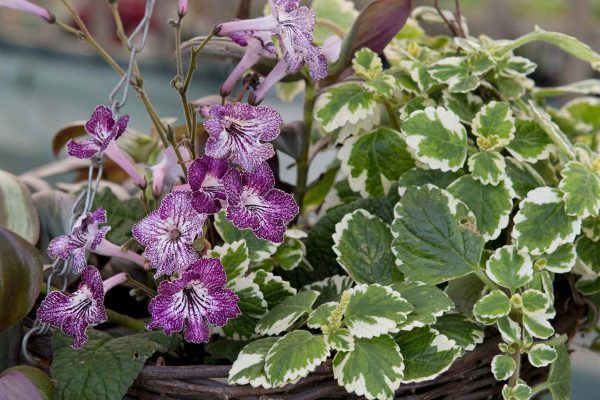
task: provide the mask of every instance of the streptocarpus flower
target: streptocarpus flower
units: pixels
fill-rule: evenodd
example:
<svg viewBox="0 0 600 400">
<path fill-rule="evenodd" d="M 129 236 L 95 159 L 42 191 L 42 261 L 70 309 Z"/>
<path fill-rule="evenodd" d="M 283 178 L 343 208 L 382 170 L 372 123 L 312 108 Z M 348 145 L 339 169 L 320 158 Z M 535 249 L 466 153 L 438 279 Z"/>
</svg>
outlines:
<svg viewBox="0 0 600 400">
<path fill-rule="evenodd" d="M 145 247 L 144 255 L 156 270 L 155 277 L 183 270 L 200 258 L 193 246 L 194 241 L 202 235 L 204 222 L 206 218 L 205 214 L 198 213 L 192 206 L 190 192 L 176 191 L 168 194 L 164 197 L 158 210 L 154 211 L 133 226 L 132 231 L 134 238 Z"/>
<path fill-rule="evenodd" d="M 230 170 L 223 179 L 227 196 L 227 218 L 239 229 L 251 229 L 257 237 L 277 243 L 283 242 L 286 226 L 299 212 L 298 206 L 291 195 L 274 187 L 275 181 L 273 173 L 267 164 L 263 163 L 253 172 L 240 172 L 236 170 Z"/>
<path fill-rule="evenodd" d="M 213 214 L 218 212 L 222 208 L 222 204 L 225 200 L 226 196 L 222 180 L 223 177 L 229 169 L 227 160 L 223 160 L 213 159 L 205 155 L 203 157 L 195 159 L 190 166 L 188 172 L 188 180 L 190 188 L 192 191 L 192 205 L 199 213 Z"/>
<path fill-rule="evenodd" d="M 92 115 L 85 125 L 86 132 L 90 135 L 90 139 L 80 142 L 71 139 L 67 144 L 67 152 L 69 156 L 73 156 L 81 159 L 97 157 L 102 155 L 110 143 L 120 137 L 126 130 L 129 120 L 128 114 L 121 117 L 115 122 L 114 114 L 110 108 L 101 105 L 96 107 Z"/>
<path fill-rule="evenodd" d="M 261 57 L 276 58 L 277 54 L 272 38 L 271 32 L 267 31 L 235 31 L 229 37 L 237 44 L 246 48 L 244 55 L 230 74 L 221 87 L 220 94 L 224 97 L 230 94 L 234 86 L 244 73 L 257 63 Z"/>
<path fill-rule="evenodd" d="M 83 216 L 78 220 L 70 234 L 61 236 L 55 238 L 49 243 L 47 252 L 50 258 L 67 260 L 73 255 L 73 262 L 72 266 L 73 272 L 78 273 L 82 271 L 86 266 L 86 250 L 93 251 L 104 239 L 106 235 L 110 230 L 110 226 L 99 227 L 99 224 L 107 223 L 106 212 L 103 208 L 99 208 L 95 211 Z"/>
<path fill-rule="evenodd" d="M 157 197 L 160 195 L 164 188 L 168 188 L 175 184 L 180 177 L 184 177 L 182 169 L 180 165 L 174 149 L 169 147 L 164 150 L 161 158 L 156 164 L 150 167 L 152 174 L 152 187 L 154 196 Z M 183 160 L 189 160 L 190 156 L 188 150 L 181 146 L 180 150 Z"/>
<path fill-rule="evenodd" d="M 253 106 L 241 103 L 234 103 L 221 106 L 211 106 L 208 112 L 208 119 L 204 122 L 204 126 L 209 136 L 205 149 L 205 155 L 215 159 L 227 159 L 248 171 L 253 170 L 263 162 L 275 155 L 275 152 L 272 145 L 266 142 L 274 140 L 279 134 L 283 121 L 281 115 L 274 109 L 264 106 Z"/>
<path fill-rule="evenodd" d="M 88 326 L 98 324 L 107 320 L 104 304 L 104 294 L 113 287 L 126 281 L 128 277 L 125 273 L 118 274 L 103 282 L 99 272 L 94 266 L 88 266 L 81 272 L 81 282 L 77 290 L 69 295 L 56 291 L 50 292 L 38 307 L 37 315 L 40 321 L 56 327 L 66 334 L 75 338 L 72 345 L 73 349 L 81 348 L 87 340 L 86 330 Z"/>
<path fill-rule="evenodd" d="M 158 295 L 152 299 L 149 305 L 151 320 L 147 327 L 148 331 L 161 326 L 166 334 L 183 330 L 185 341 L 197 343 L 207 342 L 209 338 L 208 323 L 218 326 L 224 326 L 228 320 L 241 314 L 240 310 L 237 305 L 239 299 L 233 291 L 224 287 L 227 278 L 223 267 L 218 259 L 207 258 L 197 260 L 184 272 L 180 278 L 172 281 L 162 281 L 158 288 Z"/>
<path fill-rule="evenodd" d="M 181 18 L 182 17 L 187 13 L 188 9 L 188 0 L 179 0 L 178 7 L 178 14 Z"/>
<path fill-rule="evenodd" d="M 0 0 L 0 7 L 4 7 L 20 11 L 28 12 L 38 16 L 42 18 L 48 22 L 53 23 L 55 19 L 54 15 L 46 9 L 25 0 Z"/>
</svg>

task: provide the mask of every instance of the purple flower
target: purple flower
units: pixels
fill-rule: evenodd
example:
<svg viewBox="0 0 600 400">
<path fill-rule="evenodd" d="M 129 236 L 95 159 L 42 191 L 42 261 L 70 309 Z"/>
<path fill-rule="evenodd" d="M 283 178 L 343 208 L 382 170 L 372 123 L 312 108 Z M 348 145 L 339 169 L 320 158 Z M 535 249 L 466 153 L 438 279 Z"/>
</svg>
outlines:
<svg viewBox="0 0 600 400">
<path fill-rule="evenodd" d="M 278 189 L 274 189 L 275 180 L 272 172 L 266 163 L 262 163 L 254 172 L 240 172 L 236 170 L 230 170 L 223 179 L 227 196 L 227 218 L 239 229 L 251 229 L 257 237 L 278 243 L 283 241 L 286 226 L 299 212 L 298 206 L 291 195 Z"/>
<path fill-rule="evenodd" d="M 107 222 L 106 211 L 99 207 L 97 210 L 81 217 L 74 227 L 70 235 L 65 235 L 54 238 L 49 244 L 47 252 L 50 258 L 55 259 L 59 258 L 67 261 L 73 255 L 73 272 L 78 273 L 82 271 L 86 266 L 86 250 L 93 251 L 104 240 L 105 236 L 110 230 L 110 226 L 100 227 L 98 225 Z"/>
<path fill-rule="evenodd" d="M 20 11 L 28 12 L 38 16 L 42 18 L 48 22 L 53 23 L 55 19 L 54 15 L 46 9 L 36 5 L 28 1 L 24 0 L 0 0 L 0 7 L 4 7 Z"/>
<path fill-rule="evenodd" d="M 107 317 L 104 305 L 104 299 L 105 289 L 99 272 L 94 266 L 86 266 L 81 275 L 81 281 L 77 291 L 69 295 L 56 291 L 51 292 L 41 303 L 36 315 L 41 322 L 47 323 L 56 327 L 66 334 L 75 338 L 72 345 L 73 349 L 81 348 L 87 340 L 86 330 L 89 325 L 95 325 L 106 321 Z"/>
<path fill-rule="evenodd" d="M 164 150 L 160 159 L 157 163 L 149 168 L 152 173 L 152 187 L 154 196 L 159 197 L 164 188 L 168 188 L 174 185 L 180 177 L 184 177 L 182 169 L 174 149 L 169 147 Z M 188 151 L 185 147 L 181 147 L 180 150 L 183 160 L 189 160 L 190 156 Z"/>
<path fill-rule="evenodd" d="M 188 9 L 188 0 L 179 0 L 178 7 L 178 14 L 181 18 L 182 17 L 187 13 Z"/>
<path fill-rule="evenodd" d="M 224 97 L 230 94 L 234 86 L 244 73 L 257 63 L 261 57 L 276 58 L 277 54 L 275 46 L 272 40 L 272 34 L 268 31 L 238 31 L 231 33 L 230 38 L 237 44 L 246 48 L 244 55 L 223 84 L 220 90 L 220 94 Z"/>
<path fill-rule="evenodd" d="M 228 170 L 228 161 L 224 160 L 213 159 L 205 155 L 201 158 L 195 159 L 190 166 L 188 172 L 188 180 L 192 194 L 192 205 L 199 213 L 213 214 L 218 212 L 222 207 L 222 203 L 226 200 L 226 196 L 223 184 L 222 179 Z"/>
<path fill-rule="evenodd" d="M 151 300 L 149 307 L 152 318 L 146 329 L 150 330 L 161 326 L 167 334 L 184 330 L 185 341 L 196 343 L 208 342 L 209 336 L 208 323 L 219 326 L 224 326 L 228 320 L 241 314 L 237 304 L 239 300 L 236 294 L 231 290 L 224 287 L 226 280 L 226 274 L 219 260 L 211 258 L 197 260 L 182 274 L 181 278 L 171 281 L 162 281 L 158 288 L 158 295 Z"/>
<path fill-rule="evenodd" d="M 115 121 L 114 114 L 110 108 L 103 106 L 97 106 L 90 119 L 85 125 L 85 129 L 91 138 L 82 142 L 79 142 L 72 139 L 67 143 L 67 152 L 69 156 L 73 156 L 82 159 L 96 157 L 102 155 L 112 141 L 118 139 L 125 131 L 127 127 L 129 119 L 128 115 L 121 116 L 118 121 Z"/>
<path fill-rule="evenodd" d="M 194 241 L 202 235 L 204 222 L 206 218 L 205 214 L 198 213 L 191 205 L 191 193 L 179 191 L 167 194 L 163 199 L 158 210 L 154 211 L 133 226 L 132 231 L 134 238 L 145 247 L 144 255 L 156 270 L 155 277 L 184 270 L 199 258 L 193 246 Z"/>
<path fill-rule="evenodd" d="M 241 103 L 234 103 L 221 106 L 211 106 L 208 114 L 208 119 L 204 122 L 204 126 L 209 136 L 205 149 L 205 155 L 215 159 L 227 159 L 249 171 L 253 170 L 263 162 L 276 154 L 271 144 L 262 142 L 274 140 L 279 134 L 283 121 L 281 115 L 272 108 L 263 106 L 253 106 Z"/>
</svg>

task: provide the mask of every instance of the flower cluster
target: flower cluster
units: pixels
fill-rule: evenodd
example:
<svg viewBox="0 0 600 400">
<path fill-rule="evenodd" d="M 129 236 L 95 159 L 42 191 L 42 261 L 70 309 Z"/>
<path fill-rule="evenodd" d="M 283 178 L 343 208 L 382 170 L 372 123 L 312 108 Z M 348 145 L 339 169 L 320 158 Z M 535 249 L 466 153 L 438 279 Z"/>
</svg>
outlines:
<svg viewBox="0 0 600 400">
<path fill-rule="evenodd" d="M 243 57 L 223 86 L 221 90 L 222 95 L 227 95 L 244 72 L 255 64 L 262 57 L 274 58 L 276 55 L 272 37 L 276 37 L 280 47 L 281 56 L 277 64 L 256 90 L 256 101 L 262 100 L 270 88 L 287 74 L 297 73 L 304 64 L 308 65 L 311 78 L 316 81 L 323 79 L 327 74 L 327 58 L 320 46 L 313 45 L 313 35 L 315 27 L 315 12 L 305 6 L 301 6 L 299 0 L 269 0 L 271 14 L 260 18 L 230 21 L 217 26 L 216 33 L 221 36 L 229 36 L 235 43 L 247 48 Z"/>
</svg>

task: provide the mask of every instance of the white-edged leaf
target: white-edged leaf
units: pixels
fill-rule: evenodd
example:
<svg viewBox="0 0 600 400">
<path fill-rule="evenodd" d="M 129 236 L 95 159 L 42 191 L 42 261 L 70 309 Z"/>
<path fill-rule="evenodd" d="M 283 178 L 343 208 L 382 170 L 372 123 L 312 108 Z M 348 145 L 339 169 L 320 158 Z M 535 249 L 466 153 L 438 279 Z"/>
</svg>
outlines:
<svg viewBox="0 0 600 400">
<path fill-rule="evenodd" d="M 552 336 L 555 332 L 545 313 L 538 313 L 540 314 L 531 315 L 523 314 L 523 325 L 527 331 L 531 336 L 536 337 L 542 339 L 546 339 Z"/>
<path fill-rule="evenodd" d="M 433 169 L 438 169 L 444 171 L 457 171 L 462 167 L 466 159 L 467 139 L 466 130 L 455 113 L 442 107 L 426 107 L 425 110 L 414 111 L 402 124 L 402 130 L 408 148 L 416 159 Z"/>
<path fill-rule="evenodd" d="M 256 333 L 263 335 L 277 335 L 291 327 L 296 321 L 304 315 L 309 313 L 313 304 L 320 293 L 313 290 L 302 291 L 295 295 L 288 297 L 268 312 L 256 325 Z"/>
<path fill-rule="evenodd" d="M 318 329 L 329 324 L 328 318 L 337 306 L 337 302 L 328 302 L 320 305 L 315 309 L 311 312 L 307 320 L 307 326 L 312 329 Z"/>
<path fill-rule="evenodd" d="M 448 90 L 451 92 L 465 93 L 470 92 L 479 87 L 480 81 L 477 75 L 471 73 L 466 57 L 446 57 L 439 61 L 430 65 L 428 69 L 429 75 L 438 82 L 448 85 Z"/>
<path fill-rule="evenodd" d="M 600 210 L 600 177 L 597 172 L 590 170 L 583 163 L 576 161 L 569 161 L 561 172 L 562 179 L 559 184 L 559 189 L 564 193 L 563 198 L 565 205 L 565 212 L 569 215 L 585 218 L 589 216 L 597 217 Z"/>
<path fill-rule="evenodd" d="M 427 184 L 431 184 L 441 189 L 446 189 L 450 184 L 463 175 L 462 171 L 452 172 L 451 171 L 443 172 L 436 170 L 430 170 L 416 167 L 407 171 L 401 175 L 398 181 L 398 190 L 401 197 L 410 186 L 422 186 Z"/>
<path fill-rule="evenodd" d="M 518 323 L 507 316 L 502 318 L 498 319 L 496 324 L 501 335 L 502 339 L 505 343 L 521 343 L 521 328 Z"/>
<path fill-rule="evenodd" d="M 596 274 L 600 274 L 600 247 L 597 242 L 595 242 L 585 237 L 581 237 L 576 241 L 577 256 L 582 263 L 592 272 Z"/>
<path fill-rule="evenodd" d="M 385 127 L 381 127 L 375 130 L 347 139 L 338 153 L 338 158 L 341 162 L 341 170 L 348 175 L 348 180 L 352 190 L 360 193 L 363 198 L 386 195 L 392 184 L 405 172 L 415 165 L 399 132 Z"/>
<path fill-rule="evenodd" d="M 280 277 L 264 270 L 257 270 L 249 275 L 249 278 L 253 280 L 254 283 L 258 285 L 264 297 L 268 304 L 269 308 L 272 308 L 288 297 L 296 294 L 297 290 L 291 286 L 289 282 L 285 281 Z"/>
<path fill-rule="evenodd" d="M 581 226 L 581 218 L 566 215 L 565 205 L 562 199 L 562 193 L 557 189 L 549 187 L 540 187 L 529 192 L 526 197 L 520 204 L 519 211 L 513 219 L 515 225 L 511 235 L 518 246 L 528 251 L 533 255 L 539 255 L 543 253 L 551 253 L 564 243 L 571 243 L 580 232 Z M 549 227 L 541 230 L 540 227 Z"/>
<path fill-rule="evenodd" d="M 600 240 L 600 217 L 590 218 L 583 219 L 582 226 L 582 231 L 585 236 L 591 240 L 596 242 Z"/>
<path fill-rule="evenodd" d="M 501 355 L 496 355 L 493 359 L 491 365 L 491 369 L 494 376 L 496 380 L 500 381 L 505 380 L 512 376 L 516 368 L 516 363 L 513 359 L 511 355 L 505 354 Z"/>
<path fill-rule="evenodd" d="M 497 186 L 486 185 L 475 179 L 472 176 L 466 175 L 457 180 L 449 186 L 447 190 L 454 196 L 466 204 L 469 209 L 475 216 L 478 230 L 486 241 L 493 240 L 499 236 L 502 230 L 508 226 L 510 214 L 512 210 L 514 193 L 506 180 L 501 181 Z"/>
<path fill-rule="evenodd" d="M 600 95 L 600 80 L 596 79 L 587 79 L 565 85 L 554 87 L 539 87 L 534 89 L 533 94 L 536 97 L 548 97 L 561 96 L 567 94 L 599 95 Z"/>
<path fill-rule="evenodd" d="M 342 328 L 329 333 L 324 333 L 324 338 L 326 342 L 330 348 L 336 351 L 350 351 L 354 350 L 355 343 L 354 338 L 348 329 Z"/>
<path fill-rule="evenodd" d="M 301 290 L 314 290 L 319 292 L 320 294 L 315 303 L 316 306 L 330 301 L 338 301 L 345 290 L 351 288 L 354 283 L 351 277 L 339 275 L 334 275 L 306 286 Z"/>
<path fill-rule="evenodd" d="M 550 305 L 551 305 L 550 300 L 544 293 L 538 290 L 534 289 L 527 289 L 521 294 L 522 306 L 523 313 L 530 316 L 538 314 L 547 310 Z"/>
<path fill-rule="evenodd" d="M 544 367 L 549 365 L 556 360 L 557 356 L 556 350 L 552 347 L 545 344 L 540 343 L 533 346 L 527 351 L 528 359 L 531 365 L 538 368 Z"/>
<path fill-rule="evenodd" d="M 394 210 L 395 219 L 392 225 L 393 240 L 391 249 L 401 263 L 399 267 L 408 281 L 417 281 L 425 283 L 436 284 L 460 277 L 468 274 L 478 267 L 483 249 L 484 239 L 472 228 L 476 220 L 464 204 L 456 199 L 448 192 L 431 185 L 419 187 L 410 187 L 402 197 Z"/>
<path fill-rule="evenodd" d="M 365 47 L 356 52 L 352 60 L 352 67 L 357 76 L 368 81 L 375 79 L 380 76 L 383 71 L 383 65 L 381 59 L 378 54 Z"/>
<path fill-rule="evenodd" d="M 537 65 L 528 59 L 523 57 L 510 55 L 501 59 L 497 61 L 498 71 L 499 69 L 500 74 L 512 76 L 525 76 L 531 74 L 536 69 Z"/>
<path fill-rule="evenodd" d="M 398 325 L 406 321 L 408 315 L 413 309 L 412 305 L 405 300 L 401 295 L 390 287 L 377 284 L 368 285 L 362 284 L 356 286 L 349 290 L 350 299 L 343 317 L 347 327 L 353 336 L 361 338 L 371 338 L 385 334 L 398 332 Z"/>
<path fill-rule="evenodd" d="M 216 246 L 208 252 L 211 257 L 219 258 L 224 268 L 227 275 L 227 279 L 230 281 L 239 276 L 244 276 L 247 272 L 249 267 L 250 261 L 248 250 L 245 240 L 241 240 L 230 243 L 226 243 L 220 246 Z"/>
<path fill-rule="evenodd" d="M 468 168 L 473 178 L 485 185 L 497 185 L 506 178 L 506 166 L 504 158 L 501 154 L 495 151 L 483 151 L 474 154 L 468 158 Z"/>
<path fill-rule="evenodd" d="M 337 261 L 348 274 L 358 283 L 371 283 L 390 284 L 393 280 L 394 275 L 399 275 L 395 262 L 395 258 L 391 252 L 391 243 L 393 239 L 389 225 L 379 218 L 362 209 L 358 209 L 351 213 L 345 215 L 340 222 L 336 224 L 333 236 L 334 243 L 333 250 L 337 256 Z"/>
<path fill-rule="evenodd" d="M 487 323 L 492 322 L 499 318 L 503 317 L 509 314 L 511 307 L 509 299 L 504 292 L 497 290 L 493 290 L 483 297 L 474 305 L 473 314 L 480 322 Z"/>
<path fill-rule="evenodd" d="M 534 163 L 537 161 L 547 159 L 551 153 L 556 152 L 556 146 L 537 122 L 530 120 L 516 120 L 516 130 L 514 139 L 506 146 L 507 150 L 518 160 L 522 162 L 527 162 Z"/>
<path fill-rule="evenodd" d="M 458 314 L 446 314 L 438 318 L 436 323 L 431 326 L 440 333 L 452 340 L 465 351 L 471 351 L 475 349 L 476 345 L 483 343 L 484 337 L 483 329 L 477 324 L 468 319 L 465 315 L 456 313 Z"/>
<path fill-rule="evenodd" d="M 465 124 L 471 124 L 477 113 L 481 108 L 483 104 L 482 98 L 470 92 L 466 93 L 456 93 L 444 92 L 443 97 L 444 105 L 458 116 L 461 122 Z"/>
<path fill-rule="evenodd" d="M 233 364 L 229 372 L 228 381 L 229 385 L 243 385 L 248 384 L 253 387 L 257 387 L 261 386 L 265 388 L 272 387 L 264 371 L 265 359 L 270 348 L 276 343 L 279 338 L 274 337 L 257 340 L 246 345 L 240 352 L 236 360 Z"/>
<path fill-rule="evenodd" d="M 273 257 L 274 264 L 284 270 L 289 271 L 294 269 L 300 265 L 306 254 L 306 247 L 304 243 L 301 239 L 301 237 L 293 237 L 294 232 L 301 232 L 304 236 L 307 234 L 302 231 L 295 229 L 288 229 L 285 234 L 284 242 L 278 247 Z"/>
<path fill-rule="evenodd" d="M 506 163 L 506 172 L 512 188 L 514 190 L 515 196 L 519 199 L 525 198 L 528 192 L 539 187 L 545 186 L 545 181 L 540 175 L 532 166 L 525 162 L 521 162 L 511 157 L 506 157 L 505 161 Z"/>
<path fill-rule="evenodd" d="M 529 400 L 532 394 L 532 389 L 522 379 L 518 379 L 516 384 L 512 387 L 507 384 L 504 385 L 502 391 L 502 396 L 503 400 Z"/>
<path fill-rule="evenodd" d="M 461 347 L 457 345 L 455 341 L 450 339 L 436 330 L 429 327 L 424 327 L 405 332 L 400 332 L 396 337 L 396 342 L 399 346 L 403 357 L 405 366 L 404 375 L 401 382 L 420 382 L 430 380 L 436 377 L 450 368 L 453 362 L 460 356 L 462 351 Z"/>
<path fill-rule="evenodd" d="M 227 220 L 225 210 L 215 214 L 214 225 L 221 238 L 227 243 L 233 243 L 241 240 L 245 241 L 248 249 L 248 253 L 250 260 L 256 262 L 268 259 L 275 253 L 277 246 L 269 241 L 257 238 L 251 230 L 239 230 L 233 226 L 231 222 Z"/>
<path fill-rule="evenodd" d="M 410 330 L 416 327 L 421 327 L 435 323 L 438 317 L 442 316 L 446 312 L 454 308 L 454 304 L 450 298 L 437 286 L 411 282 L 393 283 L 392 288 L 396 291 L 414 307 L 406 321 L 400 324 L 400 330 Z"/>
<path fill-rule="evenodd" d="M 313 335 L 309 332 L 304 330 L 299 330 L 288 333 L 278 340 L 268 351 L 265 361 L 265 371 L 270 383 L 274 387 L 281 387 L 288 383 L 293 382 L 300 378 L 305 377 L 319 365 L 326 360 L 330 353 L 327 345 L 322 336 Z"/>
<path fill-rule="evenodd" d="M 472 123 L 472 133 L 479 138 L 477 142 L 483 150 L 492 150 L 501 148 L 509 144 L 514 137 L 515 129 L 515 124 L 511 109 L 508 103 L 492 101 L 482 107 L 475 117 Z"/>
<path fill-rule="evenodd" d="M 538 262 L 543 258 L 543 262 L 541 265 L 545 270 L 556 273 L 568 273 L 574 266 L 577 259 L 577 252 L 574 245 L 571 242 L 558 247 L 552 254 L 543 254 Z"/>
<path fill-rule="evenodd" d="M 395 391 L 400 385 L 404 369 L 403 359 L 398 346 L 390 335 L 382 335 L 371 339 L 359 338 L 354 338 L 354 349 L 349 352 L 338 352 L 334 358 L 332 364 L 334 377 L 340 386 L 344 387 L 349 393 L 354 393 L 359 396 L 364 396 L 368 399 L 389 400 L 393 399 Z"/>
<path fill-rule="evenodd" d="M 501 286 L 510 289 L 514 292 L 518 288 L 525 285 L 531 281 L 533 274 L 533 263 L 530 256 L 526 251 L 520 250 L 513 245 L 507 245 L 495 250 L 494 254 L 486 261 L 486 274 L 495 282 Z"/>
</svg>

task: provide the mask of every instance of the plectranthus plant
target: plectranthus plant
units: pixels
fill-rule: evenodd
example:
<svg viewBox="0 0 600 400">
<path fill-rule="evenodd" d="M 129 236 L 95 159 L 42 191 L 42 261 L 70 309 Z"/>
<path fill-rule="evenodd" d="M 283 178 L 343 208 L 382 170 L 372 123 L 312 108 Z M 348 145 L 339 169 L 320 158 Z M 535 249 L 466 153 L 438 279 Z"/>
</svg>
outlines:
<svg viewBox="0 0 600 400">
<path fill-rule="evenodd" d="M 468 354 L 472 357 L 493 334 L 500 337 L 487 366 L 504 400 L 524 400 L 548 390 L 555 400 L 569 399 L 568 335 L 555 324 L 570 304 L 586 304 L 592 321 L 600 292 L 600 100 L 600 81 L 588 80 L 558 87 L 537 87 L 531 77 L 537 63 L 518 54 L 523 44 L 544 40 L 599 69 L 600 55 L 573 37 L 538 29 L 512 41 L 471 34 L 462 14 L 428 7 L 412 8 L 409 0 L 375 0 L 360 12 L 348 0 L 314 0 L 309 7 L 296 0 L 270 0 L 263 16 L 217 21 L 210 34 L 182 42 L 181 26 L 191 18 L 187 0 L 173 6 L 177 72 L 171 83 L 182 106 L 182 122 L 160 117 L 145 88 L 136 56 L 144 47 L 155 1 L 148 0 L 144 19 L 128 38 L 123 29 L 116 0 L 107 2 L 130 63 L 122 67 L 91 34 L 75 9 L 64 1 L 76 27 L 55 18 L 53 13 L 24 0 L 0 0 L 0 6 L 31 13 L 88 43 L 121 77 L 105 105 L 96 106 L 85 123 L 73 123 L 58 133 L 52 145 L 57 155 L 63 147 L 84 182 L 47 191 L 39 190 L 39 174 L 0 175 L 0 194 L 9 193 L 16 199 L 8 213 L 0 203 L 0 223 L 25 239 L 3 229 L 0 250 L 2 278 L 23 267 L 41 281 L 41 253 L 50 262 L 36 321 L 23 340 L 24 359 L 36 363 L 27 343 L 54 328 L 52 374 L 59 399 L 122 399 L 150 357 L 160 364 L 180 365 L 229 363 L 228 385 L 267 389 L 292 387 L 314 372 L 328 371 L 344 393 L 380 400 L 393 399 L 404 386 L 415 388 L 441 376 Z M 227 79 L 211 88 L 216 95 L 190 101 L 187 96 L 201 55 L 237 59 Z M 130 128 L 126 107 L 129 89 L 137 93 L 149 115 L 153 130 L 148 136 Z M 289 121 L 269 104 L 271 93 L 288 102 L 303 94 L 302 121 Z M 105 302 L 120 284 L 131 289 L 118 313 Z M 290 157 L 297 176 L 293 185 L 281 180 L 282 153 Z M 309 168 L 320 152 L 331 161 L 317 179 L 309 180 Z M 550 368 L 545 381 L 528 382 L 529 368 Z M 18 321 L 17 310 L 1 310 L 0 328 Z M 425 31 L 430 23 L 446 25 L 451 35 L 430 36 Z M 549 99 L 566 94 L 583 96 L 557 107 Z M 36 297 L 23 300 L 31 310 Z"/>
</svg>

